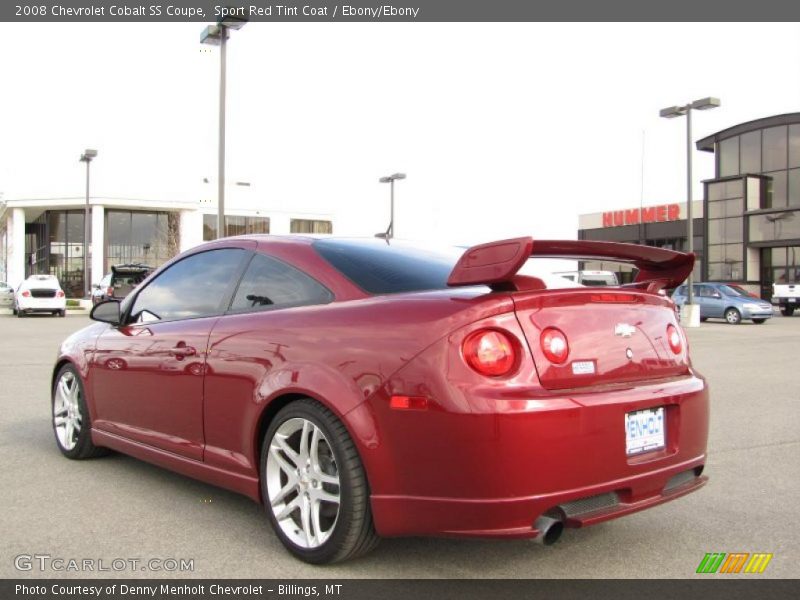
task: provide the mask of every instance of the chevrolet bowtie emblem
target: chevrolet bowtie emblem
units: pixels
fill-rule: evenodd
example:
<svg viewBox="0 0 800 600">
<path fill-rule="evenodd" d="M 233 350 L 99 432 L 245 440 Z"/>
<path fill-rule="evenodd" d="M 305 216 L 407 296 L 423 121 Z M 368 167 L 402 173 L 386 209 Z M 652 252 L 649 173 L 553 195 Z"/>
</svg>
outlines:
<svg viewBox="0 0 800 600">
<path fill-rule="evenodd" d="M 636 331 L 636 327 L 625 323 L 619 323 L 615 325 L 614 332 L 614 336 L 619 336 L 625 338 L 630 338 Z"/>
</svg>

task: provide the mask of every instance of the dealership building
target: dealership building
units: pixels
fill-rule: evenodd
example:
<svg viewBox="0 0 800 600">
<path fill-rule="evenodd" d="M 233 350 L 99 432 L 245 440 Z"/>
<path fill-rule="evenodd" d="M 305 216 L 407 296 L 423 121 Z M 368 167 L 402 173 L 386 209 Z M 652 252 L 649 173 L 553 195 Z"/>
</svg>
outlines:
<svg viewBox="0 0 800 600">
<path fill-rule="evenodd" d="M 699 259 L 695 268 L 695 280 L 737 282 L 766 298 L 771 298 L 773 283 L 800 281 L 800 113 L 789 113 L 755 120 L 733 126 L 697 141 L 697 148 L 715 155 L 715 178 L 704 181 L 704 198 L 693 203 L 694 247 Z M 579 217 L 578 239 L 639 243 L 678 250 L 687 249 L 685 202 L 651 206 L 643 206 L 583 215 Z M 582 265 L 587 269 L 617 270 L 624 281 L 631 281 L 630 269 L 621 269 L 616 265 L 592 262 Z"/>
<path fill-rule="evenodd" d="M 90 281 L 95 285 L 110 269 L 111 265 L 137 263 L 157 267 L 179 253 L 207 240 L 217 239 L 216 203 L 205 201 L 144 200 L 119 197 L 94 197 L 90 199 L 88 258 Z M 57 276 L 68 297 L 82 297 L 84 288 L 83 259 L 85 197 L 57 197 L 34 199 L 9 199 L 0 203 L 0 279 L 15 286 L 31 274 L 51 274 Z M 226 212 L 226 236 L 256 233 L 333 233 L 332 215 L 299 211 L 288 212 L 252 208 L 259 204 L 243 190 L 233 198 L 241 201 L 229 203 Z"/>
</svg>

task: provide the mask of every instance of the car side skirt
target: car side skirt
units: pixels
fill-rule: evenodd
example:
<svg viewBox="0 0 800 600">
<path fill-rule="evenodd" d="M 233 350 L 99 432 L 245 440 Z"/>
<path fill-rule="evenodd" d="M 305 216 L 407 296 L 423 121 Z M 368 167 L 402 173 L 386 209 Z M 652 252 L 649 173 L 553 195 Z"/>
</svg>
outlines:
<svg viewBox="0 0 800 600">
<path fill-rule="evenodd" d="M 246 496 L 260 504 L 261 500 L 259 481 L 257 477 L 252 477 L 239 473 L 235 473 L 204 463 L 184 457 L 104 431 L 92 428 L 92 441 L 96 446 L 105 447 L 198 480 L 236 492 Z"/>
</svg>

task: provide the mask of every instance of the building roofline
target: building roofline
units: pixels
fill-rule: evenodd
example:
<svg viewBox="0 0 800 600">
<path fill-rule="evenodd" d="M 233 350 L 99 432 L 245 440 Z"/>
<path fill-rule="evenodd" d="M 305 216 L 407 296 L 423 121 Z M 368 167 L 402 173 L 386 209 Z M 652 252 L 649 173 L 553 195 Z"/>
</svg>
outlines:
<svg viewBox="0 0 800 600">
<path fill-rule="evenodd" d="M 701 139 L 696 142 L 696 149 L 714 153 L 716 144 L 726 139 L 745 133 L 776 126 L 795 124 L 800 124 L 800 112 L 788 113 L 762 118 L 738 124 Z"/>
</svg>

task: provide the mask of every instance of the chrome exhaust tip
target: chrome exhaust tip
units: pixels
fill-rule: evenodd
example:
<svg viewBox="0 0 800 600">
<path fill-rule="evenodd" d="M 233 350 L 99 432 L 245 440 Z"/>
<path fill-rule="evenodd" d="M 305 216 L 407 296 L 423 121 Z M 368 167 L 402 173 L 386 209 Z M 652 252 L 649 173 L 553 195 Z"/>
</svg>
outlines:
<svg viewBox="0 0 800 600">
<path fill-rule="evenodd" d="M 540 533 L 535 539 L 536 542 L 546 546 L 554 544 L 561 536 L 565 527 L 561 520 L 545 516 L 541 516 L 535 521 L 534 526 Z"/>
</svg>

